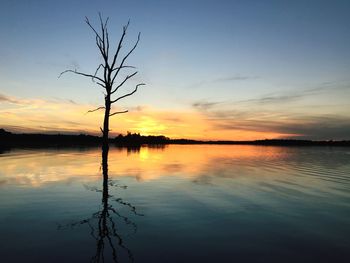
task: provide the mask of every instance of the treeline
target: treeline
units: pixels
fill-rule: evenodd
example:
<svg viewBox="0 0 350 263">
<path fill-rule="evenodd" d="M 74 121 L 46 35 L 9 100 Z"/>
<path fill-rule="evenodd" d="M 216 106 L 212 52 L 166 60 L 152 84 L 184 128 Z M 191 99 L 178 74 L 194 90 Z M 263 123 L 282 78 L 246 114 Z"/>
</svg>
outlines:
<svg viewBox="0 0 350 263">
<path fill-rule="evenodd" d="M 99 145 L 101 141 L 101 137 L 95 136 L 82 134 L 76 135 L 54 134 L 16 134 L 9 132 L 5 131 L 4 129 L 0 129 L 0 147 L 4 148 L 9 147 L 43 147 L 41 146 L 49 147 L 53 147 L 86 146 L 90 146 Z"/>
<path fill-rule="evenodd" d="M 235 142 L 229 141 L 226 143 L 225 141 L 221 142 L 217 142 L 220 144 L 236 144 L 256 145 L 277 146 L 350 146 L 350 141 L 348 140 L 336 141 L 331 140 L 323 141 L 301 140 L 291 139 L 266 139 L 264 140 L 247 141 L 243 141 Z"/>
<path fill-rule="evenodd" d="M 205 144 L 228 145 L 250 145 L 283 146 L 350 146 L 350 141 L 346 140 L 340 141 L 335 141 L 331 140 L 323 141 L 301 140 L 291 139 L 271 139 L 248 141 L 207 141 L 184 139 L 171 139 L 162 135 L 158 136 L 144 136 L 137 133 L 132 133 L 128 132 L 126 136 L 119 134 L 113 141 L 116 145 L 138 145 L 147 144 L 151 145 L 174 144 Z"/>
<path fill-rule="evenodd" d="M 129 132 L 125 135 L 119 135 L 116 137 L 110 139 L 110 143 L 123 147 L 125 146 L 138 147 L 142 145 L 152 145 L 156 146 L 170 144 L 206 144 L 229 145 L 255 145 L 288 146 L 350 146 L 350 141 L 314 141 L 308 140 L 278 139 L 272 139 L 249 141 L 206 141 L 183 139 L 171 139 L 162 135 L 156 136 L 145 136 L 138 133 L 131 133 Z M 83 134 L 75 135 L 53 134 L 16 134 L 0 129 L 0 148 L 23 147 L 84 147 L 97 146 L 102 144 L 102 137 Z"/>
<path fill-rule="evenodd" d="M 87 146 L 97 146 L 102 144 L 102 137 L 90 135 L 82 134 L 77 135 L 55 134 L 17 134 L 9 132 L 3 129 L 0 129 L 0 148 L 21 147 L 66 147 L 73 146 L 71 147 L 80 146 L 82 147 Z M 110 139 L 110 144 L 114 144 L 122 146 L 136 146 L 145 144 L 154 145 L 162 145 L 167 144 L 171 141 L 168 137 L 162 136 L 145 136 L 135 133 L 131 133 L 129 132 L 125 135 L 119 135 L 116 137 Z"/>
<path fill-rule="evenodd" d="M 124 136 L 121 134 L 116 137 L 113 141 L 115 144 L 120 145 L 133 145 L 152 144 L 166 144 L 170 143 L 171 140 L 169 138 L 162 135 L 158 136 L 150 136 L 152 135 L 147 136 L 141 135 L 138 133 L 131 133 L 129 132 Z"/>
</svg>

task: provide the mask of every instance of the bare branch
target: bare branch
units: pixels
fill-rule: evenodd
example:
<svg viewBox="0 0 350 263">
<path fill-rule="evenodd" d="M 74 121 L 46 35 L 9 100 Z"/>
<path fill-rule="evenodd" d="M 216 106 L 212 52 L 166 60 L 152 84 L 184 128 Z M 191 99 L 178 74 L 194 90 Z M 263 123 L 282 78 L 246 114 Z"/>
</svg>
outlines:
<svg viewBox="0 0 350 263">
<path fill-rule="evenodd" d="M 116 99 L 111 101 L 111 103 L 115 103 L 115 102 L 119 101 L 119 100 L 132 95 L 137 91 L 139 86 L 145 85 L 147 84 L 141 83 L 139 84 L 137 84 L 135 88 L 132 92 L 129 93 L 119 97 Z"/>
<path fill-rule="evenodd" d="M 107 29 L 107 25 L 109 20 L 109 17 L 107 17 L 104 25 L 104 29 Z"/>
<path fill-rule="evenodd" d="M 100 68 L 103 67 L 103 68 L 106 67 L 102 64 L 100 64 L 97 68 L 95 72 L 94 76 L 96 76 Z"/>
<path fill-rule="evenodd" d="M 108 59 L 104 48 L 104 41 L 100 40 L 96 35 L 96 44 L 99 49 L 101 54 L 104 59 L 104 61 L 107 63 L 105 64 L 109 64 L 107 62 L 107 60 Z"/>
<path fill-rule="evenodd" d="M 123 32 L 118 44 L 118 46 L 115 54 L 113 58 L 112 65 L 111 63 L 111 68 L 114 68 L 114 66 L 116 62 L 118 56 L 122 46 L 122 43 L 126 34 L 127 29 L 130 23 L 130 19 L 127 24 L 124 26 L 123 27 Z"/>
<path fill-rule="evenodd" d="M 101 106 L 97 108 L 96 109 L 87 111 L 86 115 L 87 113 L 91 113 L 97 111 L 101 109 L 105 109 L 105 107 Z"/>
<path fill-rule="evenodd" d="M 107 55 L 105 45 L 105 31 L 103 26 L 102 17 L 100 13 L 99 12 L 99 16 L 102 28 L 102 38 L 100 35 L 90 23 L 89 19 L 86 17 L 85 16 L 85 21 L 88 26 L 92 29 L 95 34 L 96 38 L 96 44 L 98 47 L 105 61 L 107 61 L 108 56 Z M 107 25 L 108 19 L 107 17 L 105 25 Z"/>
<path fill-rule="evenodd" d="M 109 37 L 107 28 L 108 16 L 105 23 L 105 29 L 107 44 L 106 53 L 108 59 L 109 56 L 109 48 L 110 44 L 109 43 Z"/>
<path fill-rule="evenodd" d="M 124 61 L 127 59 L 130 54 L 134 51 L 138 44 L 140 40 L 141 32 L 139 32 L 138 35 L 137 40 L 135 44 L 131 50 L 129 52 L 123 59 L 122 63 L 119 65 L 123 66 Z"/>
<path fill-rule="evenodd" d="M 77 70 L 66 70 L 62 72 L 61 72 L 58 78 L 59 78 L 64 74 L 68 72 L 74 73 L 80 75 L 88 77 L 91 77 L 93 80 L 96 79 L 102 82 L 103 83 L 105 82 L 100 78 L 96 76 L 89 74 L 84 73 L 76 71 Z"/>
<path fill-rule="evenodd" d="M 88 26 L 92 29 L 98 39 L 102 41 L 102 40 L 99 34 L 98 33 L 90 23 L 89 19 L 87 18 L 89 17 L 85 17 L 85 21 Z"/>
<path fill-rule="evenodd" d="M 104 24 L 102 20 L 102 16 L 100 12 L 98 12 L 100 22 L 102 31 L 104 31 Z"/>
<path fill-rule="evenodd" d="M 97 84 L 104 88 L 106 87 L 102 84 L 98 82 L 94 82 Z"/>
<path fill-rule="evenodd" d="M 125 111 L 120 111 L 109 114 L 109 117 L 113 116 L 113 115 L 126 113 L 129 111 L 127 110 L 123 110 Z"/>
<path fill-rule="evenodd" d="M 124 63 L 129 56 L 135 49 L 137 46 L 139 42 L 141 33 L 139 32 L 136 43 L 135 43 L 133 47 L 124 57 L 121 62 L 119 68 L 115 74 L 112 80 L 112 85 L 114 81 L 120 70 L 123 66 Z M 114 67 L 114 64 L 113 65 Z"/>
<path fill-rule="evenodd" d="M 101 14 L 99 11 L 99 16 L 101 28 L 102 34 L 102 48 L 104 52 L 104 54 L 107 58 L 106 52 L 105 39 L 106 35 L 105 37 L 105 32 L 104 23 L 103 23 Z"/>
<path fill-rule="evenodd" d="M 128 66 L 127 65 L 120 67 L 116 67 L 111 70 L 112 72 L 116 70 L 118 70 L 124 68 L 130 68 L 134 69 L 137 67 L 133 66 Z"/>
<path fill-rule="evenodd" d="M 137 71 L 132 74 L 130 75 L 127 75 L 125 79 L 110 93 L 112 94 L 118 90 L 122 85 L 124 85 L 125 82 L 129 79 L 136 75 L 138 73 Z"/>
</svg>

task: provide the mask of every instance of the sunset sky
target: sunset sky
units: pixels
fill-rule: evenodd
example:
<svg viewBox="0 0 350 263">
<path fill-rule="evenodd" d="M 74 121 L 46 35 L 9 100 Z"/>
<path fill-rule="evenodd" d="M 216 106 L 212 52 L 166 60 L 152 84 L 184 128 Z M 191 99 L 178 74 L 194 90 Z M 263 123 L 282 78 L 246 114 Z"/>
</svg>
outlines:
<svg viewBox="0 0 350 263">
<path fill-rule="evenodd" d="M 66 69 L 74 69 L 93 74 L 101 59 L 96 46 L 93 34 L 84 21 L 85 15 L 97 26 L 99 12 L 110 18 L 109 27 L 111 42 L 117 45 L 123 25 L 130 19 L 130 26 L 126 40 L 125 51 L 133 44 L 140 30 L 141 34 L 140 44 L 130 58 L 129 64 L 137 67 L 139 74 L 127 84 L 121 94 L 132 90 L 137 82 L 147 83 L 135 95 L 122 101 L 115 109 L 128 109 L 129 113 L 111 117 L 111 131 L 113 135 L 129 131 L 149 135 L 161 134 L 174 138 L 245 140 L 272 138 L 350 139 L 350 1 L 271 1 L 199 0 L 159 1 L 151 0 L 115 1 L 42 0 L 24 1 L 2 0 L 0 6 L 0 128 L 15 132 L 87 133 L 99 134 L 99 128 L 102 124 L 103 112 L 85 113 L 104 104 L 102 89 L 89 79 L 72 74 L 66 74 L 59 78 L 59 74 Z"/>
</svg>

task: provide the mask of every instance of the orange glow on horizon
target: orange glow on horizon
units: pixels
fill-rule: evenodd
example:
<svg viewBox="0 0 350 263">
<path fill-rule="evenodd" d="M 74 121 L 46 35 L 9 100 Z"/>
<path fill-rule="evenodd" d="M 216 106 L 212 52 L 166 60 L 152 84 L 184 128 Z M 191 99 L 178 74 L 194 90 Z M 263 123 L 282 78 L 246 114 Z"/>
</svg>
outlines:
<svg viewBox="0 0 350 263">
<path fill-rule="evenodd" d="M 145 106 L 140 110 L 130 111 L 129 113 L 112 117 L 110 121 L 111 137 L 121 133 L 125 135 L 127 131 L 144 135 L 162 135 L 172 138 L 183 138 L 201 140 L 250 140 L 263 139 L 284 138 L 298 134 L 291 134 L 281 133 L 274 131 L 259 131 L 258 126 L 256 130 L 252 127 L 245 129 L 223 128 L 216 124 L 215 120 L 208 119 L 204 114 L 192 109 L 184 110 L 163 110 Z M 0 123 L 3 128 L 16 132 L 41 132 L 84 133 L 100 135 L 100 129 L 103 118 L 103 111 L 86 114 L 89 109 L 94 108 L 94 106 L 71 103 L 64 101 L 48 101 L 35 99 L 29 100 L 19 100 L 16 97 L 12 100 L 19 102 L 0 106 Z"/>
</svg>

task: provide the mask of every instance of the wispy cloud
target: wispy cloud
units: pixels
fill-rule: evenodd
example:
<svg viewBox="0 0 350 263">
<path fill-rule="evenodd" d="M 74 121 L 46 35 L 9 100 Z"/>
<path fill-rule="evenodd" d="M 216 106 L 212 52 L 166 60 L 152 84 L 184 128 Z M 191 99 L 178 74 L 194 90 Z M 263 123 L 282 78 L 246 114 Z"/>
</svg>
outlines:
<svg viewBox="0 0 350 263">
<path fill-rule="evenodd" d="M 19 101 L 22 103 L 14 104 L 5 104 L 0 107 L 0 121 L 1 127 L 16 132 L 36 132 L 55 133 L 59 132 L 68 133 L 81 133 L 100 134 L 99 128 L 103 120 L 103 111 L 86 114 L 87 111 L 97 106 L 95 105 L 73 103 L 66 99 L 55 98 L 51 100 L 35 99 L 28 98 L 24 101 L 14 97 L 10 97 L 15 101 Z M 146 105 L 135 107 L 128 107 L 129 113 L 122 116 L 112 117 L 110 122 L 111 136 L 129 131 L 134 132 L 139 132 L 146 135 L 164 135 L 175 138 L 186 137 L 200 139 L 206 124 L 199 113 L 192 111 L 160 110 Z M 5 96 L 7 101 L 9 96 Z"/>
<path fill-rule="evenodd" d="M 222 77 L 214 79 L 208 81 L 208 83 L 226 82 L 236 81 L 249 80 L 253 80 L 261 78 L 257 76 L 251 76 L 237 75 L 233 75 L 231 76 Z"/>
<path fill-rule="evenodd" d="M 337 92 L 345 90 L 350 90 L 350 83 L 328 82 L 324 82 L 315 87 L 314 87 L 297 91 L 289 91 L 282 93 L 270 93 L 260 97 L 246 100 L 237 101 L 234 103 L 244 103 L 267 104 L 274 104 L 294 102 L 300 100 L 304 98 L 309 97 L 320 95 L 326 93 L 330 93 Z"/>
<path fill-rule="evenodd" d="M 311 89 L 292 94 L 269 94 L 262 97 L 244 101 L 222 100 L 201 100 L 193 102 L 191 109 L 177 110 L 164 110 L 145 105 L 134 107 L 128 107 L 129 113 L 123 116 L 118 116 L 111 119 L 112 136 L 126 131 L 137 132 L 144 134 L 162 134 L 173 138 L 216 139 L 247 140 L 269 138 L 289 138 L 293 137 L 315 139 L 350 139 L 350 116 L 346 111 L 341 111 L 337 114 L 325 105 L 321 105 L 315 110 L 313 105 L 302 104 L 304 108 L 294 107 L 297 100 L 310 93 L 325 92 L 324 88 L 315 90 Z M 85 132 L 98 134 L 103 118 L 103 111 L 85 114 L 89 110 L 97 107 L 96 105 L 82 104 L 59 98 L 48 100 L 32 98 L 23 99 L 1 93 L 0 102 L 7 102 L 0 104 L 0 123 L 2 127 L 7 127 L 19 131 L 64 132 Z M 346 107 L 350 108 L 350 104 Z"/>
<path fill-rule="evenodd" d="M 292 93 L 279 93 L 271 94 L 247 100 L 235 101 L 197 101 L 191 104 L 193 108 L 203 114 L 210 125 L 211 129 L 223 132 L 225 131 L 258 132 L 262 134 L 267 133 L 273 133 L 273 136 L 288 138 L 292 137 L 314 139 L 350 139 L 350 115 L 343 111 L 338 114 L 331 110 L 333 106 L 331 101 L 323 100 L 323 106 L 317 98 L 317 109 L 314 109 L 315 104 L 303 104 L 302 110 L 298 106 L 298 101 L 310 97 L 315 97 L 320 94 L 324 95 L 342 92 L 350 86 L 337 83 L 326 83 L 319 86 Z M 350 108 L 350 102 L 347 107 Z"/>
<path fill-rule="evenodd" d="M 219 84 L 223 84 L 238 81 L 243 81 L 259 79 L 261 77 L 257 76 L 254 76 L 244 75 L 234 74 L 236 75 L 217 77 L 218 78 L 209 79 L 197 82 L 198 83 L 194 83 L 189 86 L 191 88 L 196 88 L 207 85 Z"/>
<path fill-rule="evenodd" d="M 269 95 L 258 98 L 246 100 L 238 101 L 238 103 L 255 103 L 264 104 L 281 103 L 285 103 L 295 101 L 305 96 L 306 95 L 301 94 L 297 94 L 281 95 L 271 95 L 273 94 Z"/>
<path fill-rule="evenodd" d="M 12 103 L 16 104 L 20 102 L 14 98 L 1 94 L 0 95 L 0 102 Z"/>
<path fill-rule="evenodd" d="M 193 103 L 192 102 L 192 107 L 193 107 L 200 110 L 209 110 L 218 105 L 222 103 L 220 102 L 216 102 L 202 101 L 198 101 Z"/>
<path fill-rule="evenodd" d="M 301 138 L 318 140 L 337 139 L 350 139 L 350 118 L 334 116 L 289 116 L 284 118 L 276 119 L 276 120 L 267 118 L 259 119 L 259 115 L 248 118 L 242 119 L 225 118 L 227 119 L 212 119 L 213 129 L 252 131 L 263 132 L 270 132 L 279 133 L 281 138 Z"/>
<path fill-rule="evenodd" d="M 74 100 L 70 99 L 67 101 L 70 102 L 72 104 L 77 104 Z"/>
<path fill-rule="evenodd" d="M 76 132 L 84 130 L 89 132 L 93 130 L 88 123 L 96 123 L 96 115 L 89 116 L 85 117 L 84 115 L 91 106 L 92 105 L 82 105 L 70 100 L 53 98 L 49 100 L 34 98 L 28 98 L 24 99 L 1 94 L 0 101 L 9 102 L 0 106 L 0 122 L 2 127 L 6 127 L 13 131 L 43 131 L 47 132 L 52 131 L 67 131 Z M 95 124 L 98 129 L 99 126 Z"/>
</svg>

